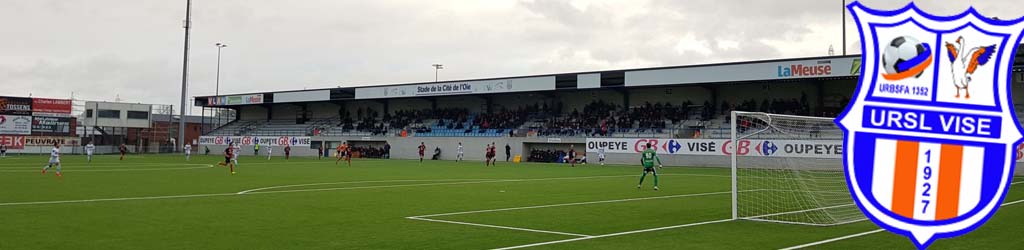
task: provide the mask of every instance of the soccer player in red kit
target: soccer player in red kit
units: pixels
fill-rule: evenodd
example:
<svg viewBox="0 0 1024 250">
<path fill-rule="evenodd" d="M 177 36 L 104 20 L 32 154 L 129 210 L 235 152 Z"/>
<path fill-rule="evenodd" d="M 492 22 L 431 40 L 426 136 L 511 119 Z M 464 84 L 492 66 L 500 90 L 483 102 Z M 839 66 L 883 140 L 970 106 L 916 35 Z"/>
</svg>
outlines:
<svg viewBox="0 0 1024 250">
<path fill-rule="evenodd" d="M 125 144 L 123 142 L 119 147 L 120 156 L 120 160 L 124 160 L 126 154 L 127 148 Z"/>
<path fill-rule="evenodd" d="M 218 165 L 223 167 L 224 166 L 229 166 L 230 168 L 231 174 L 235 174 L 234 168 L 235 164 L 234 165 L 233 158 L 235 153 L 233 147 L 229 146 L 225 148 L 224 153 L 225 161 L 223 162 L 219 162 Z"/>
<path fill-rule="evenodd" d="M 419 144 L 418 151 L 419 157 L 419 161 L 422 162 L 424 158 L 424 155 L 426 147 L 424 143 L 422 141 L 420 146 Z"/>
<path fill-rule="evenodd" d="M 350 148 L 346 141 L 342 143 L 342 144 L 338 146 L 337 151 L 337 156 L 336 165 L 337 165 L 339 161 L 343 160 L 343 159 L 347 161 L 349 167 L 350 165 L 351 167 L 351 153 Z"/>
<path fill-rule="evenodd" d="M 495 155 L 496 155 L 494 142 L 493 144 L 493 141 L 492 144 L 487 145 L 486 150 L 485 148 L 486 153 L 485 166 L 489 166 L 492 164 L 496 165 Z"/>
</svg>

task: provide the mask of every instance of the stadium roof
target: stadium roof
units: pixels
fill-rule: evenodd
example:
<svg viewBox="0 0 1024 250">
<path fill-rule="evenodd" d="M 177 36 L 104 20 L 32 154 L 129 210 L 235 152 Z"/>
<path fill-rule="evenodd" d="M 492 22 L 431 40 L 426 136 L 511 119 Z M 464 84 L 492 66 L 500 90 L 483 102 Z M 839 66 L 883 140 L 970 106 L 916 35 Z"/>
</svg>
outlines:
<svg viewBox="0 0 1024 250">
<path fill-rule="evenodd" d="M 804 80 L 856 79 L 860 73 L 860 55 L 848 55 L 781 59 L 690 65 L 577 72 L 475 79 L 407 83 L 356 87 L 346 87 L 268 92 L 257 92 L 216 96 L 196 96 L 194 106 L 213 107 L 305 102 L 361 100 L 416 97 L 527 92 L 635 87 L 670 86 L 740 82 L 784 82 Z M 1013 71 L 1024 72 L 1024 44 L 1017 49 Z"/>
</svg>

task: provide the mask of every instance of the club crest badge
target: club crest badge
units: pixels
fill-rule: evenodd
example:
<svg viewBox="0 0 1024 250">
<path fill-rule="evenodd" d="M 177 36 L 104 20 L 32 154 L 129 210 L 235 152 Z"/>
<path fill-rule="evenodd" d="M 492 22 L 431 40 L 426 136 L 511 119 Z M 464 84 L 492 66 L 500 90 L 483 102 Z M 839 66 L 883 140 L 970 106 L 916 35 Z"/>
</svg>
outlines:
<svg viewBox="0 0 1024 250">
<path fill-rule="evenodd" d="M 852 13 L 860 31 L 863 67 L 857 89 L 847 109 L 835 120 L 844 132 L 844 163 L 848 187 L 858 206 L 869 219 L 888 231 L 909 237 L 918 248 L 925 248 L 936 239 L 960 236 L 978 228 L 997 211 L 1012 180 L 1016 147 L 1021 142 L 1022 130 L 1016 118 L 1010 94 L 1011 70 L 1014 55 L 1024 29 L 1024 19 L 1005 21 L 985 17 L 972 8 L 956 16 L 936 16 L 923 12 L 912 3 L 898 10 L 874 10 L 855 2 L 847 6 Z"/>
</svg>

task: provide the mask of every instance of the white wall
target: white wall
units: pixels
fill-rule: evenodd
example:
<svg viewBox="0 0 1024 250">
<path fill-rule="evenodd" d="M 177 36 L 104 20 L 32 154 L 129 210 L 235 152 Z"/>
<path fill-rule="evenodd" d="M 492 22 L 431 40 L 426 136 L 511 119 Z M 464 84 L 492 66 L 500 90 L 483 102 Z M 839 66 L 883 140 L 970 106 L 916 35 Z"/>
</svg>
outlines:
<svg viewBox="0 0 1024 250">
<path fill-rule="evenodd" d="M 482 161 L 484 157 L 484 145 L 495 141 L 498 147 L 497 154 L 498 162 L 504 162 L 505 157 L 504 144 L 509 144 L 512 148 L 512 156 L 522 155 L 524 162 L 529 158 L 525 153 L 529 147 L 542 149 L 547 148 L 565 150 L 569 144 L 575 144 L 578 152 L 585 153 L 585 138 L 560 138 L 561 143 L 548 143 L 548 138 L 495 137 L 491 138 L 481 137 L 371 137 L 313 137 L 313 141 L 321 141 L 334 142 L 348 141 L 357 144 L 361 141 L 386 141 L 392 145 L 391 159 L 418 159 L 417 146 L 423 141 L 427 147 L 425 158 L 429 159 L 435 147 L 442 148 L 441 160 L 456 160 L 457 142 L 463 142 L 465 159 L 471 161 Z M 711 167 L 718 167 L 727 168 L 731 166 L 731 158 L 726 156 L 680 155 L 663 154 L 658 156 L 666 166 Z M 606 163 L 612 164 L 635 165 L 639 162 L 639 154 L 627 153 L 607 153 L 606 158 Z M 838 159 L 801 159 L 799 164 L 809 164 L 817 166 L 841 166 L 842 162 Z M 292 147 L 292 156 L 315 156 L 317 152 L 316 148 L 300 147 Z M 790 167 L 791 161 L 783 160 L 757 162 L 762 166 Z M 253 155 L 253 147 L 242 147 L 242 156 Z M 223 150 L 224 146 L 211 146 L 211 154 L 217 154 Z M 283 148 L 274 147 L 274 155 L 283 155 Z M 588 159 L 593 163 L 597 163 L 597 155 L 588 154 Z M 1024 174 L 1024 168 L 1016 168 L 1017 175 Z M 753 157 L 740 158 L 745 161 L 758 160 Z M 265 156 L 264 146 L 260 153 Z M 197 150 L 202 150 L 204 146 L 199 146 Z"/>
</svg>

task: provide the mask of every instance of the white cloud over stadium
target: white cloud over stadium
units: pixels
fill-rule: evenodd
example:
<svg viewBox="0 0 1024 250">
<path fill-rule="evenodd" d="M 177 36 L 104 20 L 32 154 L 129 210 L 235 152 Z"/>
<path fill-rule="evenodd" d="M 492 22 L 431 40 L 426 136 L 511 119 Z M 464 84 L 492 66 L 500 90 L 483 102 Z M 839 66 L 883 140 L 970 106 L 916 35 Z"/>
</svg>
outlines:
<svg viewBox="0 0 1024 250">
<path fill-rule="evenodd" d="M 825 55 L 830 44 L 841 53 L 841 3 L 837 1 L 669 1 L 663 0 L 629 1 L 323 1 L 282 2 L 276 1 L 211 0 L 194 2 L 190 96 L 213 94 L 216 58 L 215 42 L 230 44 L 224 51 L 221 93 L 229 93 L 429 81 L 433 75 L 431 63 L 443 63 L 442 80 L 705 63 Z M 138 0 L 104 1 L 12 1 L 0 10 L 0 21 L 6 24 L 0 46 L 0 75 L 5 87 L 0 90 L 1 95 L 67 97 L 74 91 L 78 99 L 113 100 L 115 96 L 130 102 L 176 104 L 179 97 L 184 8 L 184 1 Z M 971 4 L 986 14 L 1011 17 L 1024 11 L 1024 7 L 1009 1 L 928 1 L 917 3 L 929 12 L 951 14 Z M 847 26 L 850 53 L 856 53 L 856 30 L 850 22 Z M 870 5 L 885 8 L 901 7 L 904 2 L 868 1 Z"/>
</svg>

